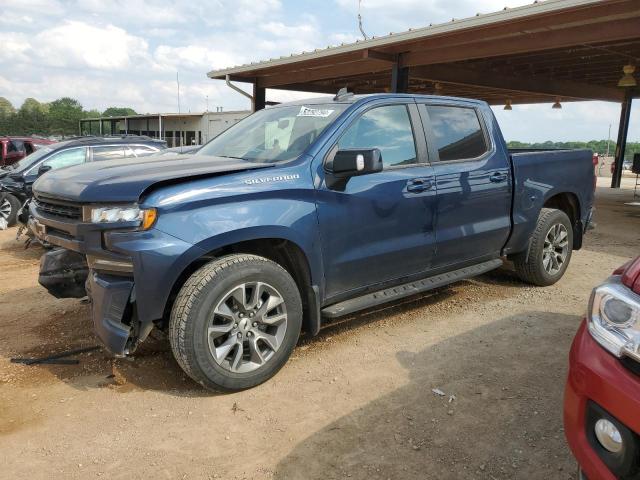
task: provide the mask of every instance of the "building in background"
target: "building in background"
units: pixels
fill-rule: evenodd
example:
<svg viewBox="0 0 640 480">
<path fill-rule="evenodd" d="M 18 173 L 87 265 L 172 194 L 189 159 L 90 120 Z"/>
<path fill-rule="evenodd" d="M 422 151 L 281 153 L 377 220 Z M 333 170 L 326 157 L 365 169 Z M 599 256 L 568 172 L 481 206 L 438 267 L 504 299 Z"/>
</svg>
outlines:
<svg viewBox="0 0 640 480">
<path fill-rule="evenodd" d="M 186 145 L 202 145 L 251 113 L 250 111 L 219 111 L 215 112 L 193 113 L 165 113 L 132 115 L 128 116 L 87 118 L 79 121 L 79 135 L 112 135 L 125 134 L 146 135 L 150 137 L 166 140 L 169 147 L 174 147 Z"/>
</svg>

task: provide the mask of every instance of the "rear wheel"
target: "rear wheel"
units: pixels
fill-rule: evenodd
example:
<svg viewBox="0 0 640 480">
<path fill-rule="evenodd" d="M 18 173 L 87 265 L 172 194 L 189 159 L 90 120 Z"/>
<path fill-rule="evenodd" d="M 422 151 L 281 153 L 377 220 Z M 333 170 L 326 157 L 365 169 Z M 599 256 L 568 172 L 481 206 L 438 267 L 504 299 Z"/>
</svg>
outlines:
<svg viewBox="0 0 640 480">
<path fill-rule="evenodd" d="M 536 228 L 533 232 L 529 251 L 518 254 L 513 259 L 516 271 L 521 279 L 529 283 L 540 286 L 548 286 L 554 284 L 564 275 L 571 258 L 573 241 L 573 232 L 571 223 L 568 217 L 562 210 L 543 208 L 539 216 Z"/>
<path fill-rule="evenodd" d="M 189 278 L 178 294 L 171 312 L 169 338 L 175 358 L 187 374 L 196 381 L 207 388 L 218 391 L 231 391 L 253 387 L 269 379 L 286 363 L 298 340 L 302 323 L 302 305 L 299 291 L 292 277 L 279 265 L 265 258 L 253 255 L 239 254 L 222 257 L 202 267 Z"/>
</svg>

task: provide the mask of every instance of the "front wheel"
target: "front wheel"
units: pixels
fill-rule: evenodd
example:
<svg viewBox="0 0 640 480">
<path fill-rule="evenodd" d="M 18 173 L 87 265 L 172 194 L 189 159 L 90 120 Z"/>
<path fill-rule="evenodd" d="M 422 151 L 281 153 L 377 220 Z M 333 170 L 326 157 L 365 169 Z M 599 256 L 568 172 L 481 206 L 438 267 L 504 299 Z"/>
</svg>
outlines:
<svg viewBox="0 0 640 480">
<path fill-rule="evenodd" d="M 203 266 L 190 277 L 179 292 L 172 309 L 170 319 L 169 338 L 174 355 L 178 363 L 189 376 L 206 388 L 216 391 L 232 391 L 253 387 L 272 377 L 286 362 L 296 345 L 302 325 L 302 304 L 298 288 L 289 273 L 278 264 L 262 257 L 245 254 L 236 254 L 220 258 Z"/>
<path fill-rule="evenodd" d="M 573 232 L 571 223 L 567 215 L 562 210 L 543 208 L 539 216 L 536 227 L 532 235 L 529 251 L 518 254 L 513 259 L 516 271 L 520 278 L 529 283 L 540 286 L 548 286 L 557 282 L 564 274 L 571 258 L 573 242 Z"/>
<path fill-rule="evenodd" d="M 6 222 L 8 226 L 12 226 L 16 224 L 17 213 L 21 206 L 20 200 L 13 195 L 6 193 L 0 193 L 0 215 Z"/>
</svg>

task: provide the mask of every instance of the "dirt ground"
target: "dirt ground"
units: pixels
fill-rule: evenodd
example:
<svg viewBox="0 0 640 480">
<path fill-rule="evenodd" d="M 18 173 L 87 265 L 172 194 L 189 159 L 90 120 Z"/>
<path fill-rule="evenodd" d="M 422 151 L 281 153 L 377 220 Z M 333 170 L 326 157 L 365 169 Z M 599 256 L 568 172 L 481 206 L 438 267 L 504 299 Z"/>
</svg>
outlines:
<svg viewBox="0 0 640 480">
<path fill-rule="evenodd" d="M 9 363 L 11 357 L 37 356 L 96 344 L 87 307 L 77 300 L 56 300 L 36 284 L 40 248 L 25 249 L 14 240 L 15 228 L 0 234 L 0 479 L 41 478 L 338 479 L 568 479 L 575 478 L 575 463 L 565 443 L 562 425 L 562 399 L 569 347 L 587 303 L 591 288 L 626 260 L 640 252 L 640 207 L 623 205 L 632 200 L 633 191 L 598 188 L 596 230 L 588 234 L 583 250 L 575 252 L 566 276 L 554 287 L 532 288 L 517 281 L 508 267 L 418 298 L 326 326 L 316 339 L 301 340 L 290 361 L 275 378 L 252 390 L 226 395 L 211 395 L 186 377 L 173 360 L 167 340 L 159 334 L 143 346 L 132 359 L 112 362 L 103 350 L 81 355 L 79 366 L 28 366 Z M 435 387 L 446 395 L 432 393 Z"/>
</svg>

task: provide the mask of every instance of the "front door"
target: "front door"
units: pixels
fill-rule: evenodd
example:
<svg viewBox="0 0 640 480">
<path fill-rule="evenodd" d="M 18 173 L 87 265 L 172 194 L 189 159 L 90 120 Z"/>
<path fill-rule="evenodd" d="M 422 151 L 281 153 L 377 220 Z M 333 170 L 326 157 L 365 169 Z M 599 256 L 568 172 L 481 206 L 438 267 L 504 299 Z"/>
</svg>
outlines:
<svg viewBox="0 0 640 480">
<path fill-rule="evenodd" d="M 490 139 L 498 137 L 491 132 L 496 127 L 492 112 L 484 112 L 473 105 L 465 106 L 444 103 L 420 105 L 428 143 L 435 152 L 429 157 L 433 160 L 438 196 L 436 230 L 437 246 L 433 264 L 435 268 L 498 257 L 508 237 L 511 226 L 511 194 L 512 182 L 507 153 Z"/>
<path fill-rule="evenodd" d="M 433 171 L 427 160 L 417 107 L 403 99 L 402 103 L 379 105 L 367 108 L 347 128 L 337 142 L 337 149 L 365 149 L 378 148 L 382 153 L 383 171 L 368 175 L 350 178 L 343 191 L 328 189 L 324 181 L 318 190 L 317 201 L 325 275 L 325 298 L 333 298 L 379 287 L 382 283 L 398 281 L 410 275 L 427 270 L 430 266 L 434 250 L 434 224 L 435 190 Z"/>
</svg>

